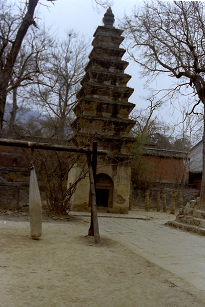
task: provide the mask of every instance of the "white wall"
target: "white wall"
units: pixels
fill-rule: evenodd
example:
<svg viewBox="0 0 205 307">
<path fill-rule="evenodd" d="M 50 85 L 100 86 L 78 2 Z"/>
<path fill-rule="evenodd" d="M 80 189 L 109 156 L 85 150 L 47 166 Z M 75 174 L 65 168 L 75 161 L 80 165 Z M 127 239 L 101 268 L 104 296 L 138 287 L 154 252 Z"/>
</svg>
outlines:
<svg viewBox="0 0 205 307">
<path fill-rule="evenodd" d="M 202 172 L 203 164 L 203 141 L 201 141 L 193 147 L 190 152 L 190 172 Z"/>
</svg>

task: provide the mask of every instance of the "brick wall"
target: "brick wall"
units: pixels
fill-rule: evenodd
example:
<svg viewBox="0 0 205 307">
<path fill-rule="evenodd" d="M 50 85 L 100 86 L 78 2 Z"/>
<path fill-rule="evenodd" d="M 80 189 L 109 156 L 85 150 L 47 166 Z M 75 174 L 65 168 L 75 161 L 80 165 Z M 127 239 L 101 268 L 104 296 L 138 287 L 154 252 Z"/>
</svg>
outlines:
<svg viewBox="0 0 205 307">
<path fill-rule="evenodd" d="M 25 153 L 24 154 L 24 149 L 6 146 L 0 146 L 0 166 L 5 167 L 14 167 L 23 168 L 27 168 L 29 164 L 29 161 Z"/>
<path fill-rule="evenodd" d="M 160 202 L 161 212 L 162 210 L 162 192 L 165 192 L 167 208 L 170 208 L 171 204 L 171 200 L 172 192 L 173 190 L 176 194 L 176 208 L 180 207 L 179 206 L 179 192 L 182 192 L 183 198 L 183 203 L 184 207 L 190 200 L 196 199 L 199 195 L 199 193 L 197 189 L 184 188 L 180 189 L 164 188 L 160 189 L 154 188 L 153 189 L 149 189 L 149 191 L 150 209 L 155 210 L 157 209 L 157 203 L 158 191 L 160 191 L 161 192 L 160 197 Z M 132 192 L 131 203 L 131 207 L 139 207 L 137 208 L 145 209 L 145 205 L 146 199 L 145 192 L 147 191 L 138 189 L 135 186 L 135 190 L 133 187 Z"/>
<path fill-rule="evenodd" d="M 21 190 L 19 185 L 18 184 L 10 183 L 4 183 L 0 182 L 0 208 L 7 209 L 13 209 L 21 207 L 29 201 L 29 197 L 28 194 L 27 194 Z"/>
<path fill-rule="evenodd" d="M 146 165 L 146 170 L 143 177 L 144 180 L 152 181 L 156 181 L 158 182 L 160 181 L 181 183 L 183 181 L 184 175 L 184 163 L 182 158 L 167 157 L 149 156 L 142 156 L 142 160 L 141 163 L 145 165 Z"/>
<path fill-rule="evenodd" d="M 1 184 L 0 187 L 0 206 L 1 208 L 10 209 L 17 208 L 19 207 L 20 195 L 20 191 L 19 187 L 12 185 L 5 185 Z"/>
</svg>

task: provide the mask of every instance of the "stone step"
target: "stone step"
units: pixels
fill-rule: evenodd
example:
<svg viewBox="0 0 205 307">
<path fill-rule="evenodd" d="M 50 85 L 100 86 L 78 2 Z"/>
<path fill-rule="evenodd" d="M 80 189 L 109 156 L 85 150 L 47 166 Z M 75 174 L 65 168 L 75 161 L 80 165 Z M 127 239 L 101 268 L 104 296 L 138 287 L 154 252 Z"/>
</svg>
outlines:
<svg viewBox="0 0 205 307">
<path fill-rule="evenodd" d="M 197 209 L 195 211 L 194 209 L 193 216 L 194 217 L 204 219 L 205 219 L 205 211 L 204 211 Z"/>
<path fill-rule="evenodd" d="M 197 234 L 204 235 L 205 237 L 205 228 L 198 227 L 193 225 L 186 224 L 175 221 L 169 221 L 164 224 L 167 226 L 173 227 L 175 228 L 189 232 L 191 232 Z"/>
<path fill-rule="evenodd" d="M 178 215 L 176 218 L 176 221 L 180 223 L 191 225 L 197 226 L 203 228 L 205 228 L 205 220 L 200 218 L 198 218 L 191 216 L 182 215 Z"/>
</svg>

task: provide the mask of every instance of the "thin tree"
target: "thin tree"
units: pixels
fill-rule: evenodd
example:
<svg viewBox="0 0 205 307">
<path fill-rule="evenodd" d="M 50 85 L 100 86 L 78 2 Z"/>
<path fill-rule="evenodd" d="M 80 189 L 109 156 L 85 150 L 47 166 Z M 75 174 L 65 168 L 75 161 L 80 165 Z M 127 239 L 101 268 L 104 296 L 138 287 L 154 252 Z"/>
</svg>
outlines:
<svg viewBox="0 0 205 307">
<path fill-rule="evenodd" d="M 5 108 L 6 100 L 8 92 L 8 88 L 12 77 L 14 67 L 19 53 L 24 39 L 30 26 L 37 27 L 34 16 L 35 9 L 39 1 L 37 0 L 30 0 L 25 2 L 25 8 L 20 16 L 10 13 L 14 8 L 6 3 L 1 5 L 1 17 L 2 17 L 2 12 L 6 18 L 2 18 L 0 24 L 0 135 L 2 127 Z"/>
<path fill-rule="evenodd" d="M 0 13 L 0 136 L 1 134 L 6 102 L 8 91 L 9 83 L 12 77 L 13 69 L 15 64 L 22 45 L 24 39 L 27 34 L 28 30 L 31 26 L 37 27 L 34 14 L 37 6 L 41 2 L 38 0 L 25 0 L 25 4 L 24 8 L 21 12 L 21 14 L 11 14 L 11 10 L 15 11 L 16 7 L 9 4 L 5 0 L 1 2 Z M 96 5 L 107 5 L 108 1 L 95 0 Z M 6 11 L 6 19 L 2 17 L 2 12 L 5 13 Z M 45 0 L 52 3 L 56 0 Z"/>
<path fill-rule="evenodd" d="M 178 80 L 178 84 L 172 87 L 173 92 L 179 90 L 183 87 L 190 88 L 192 93 L 199 99 L 193 105 L 191 112 L 194 112 L 198 105 L 202 103 L 205 108 L 205 14 L 204 12 L 205 6 L 203 2 L 189 1 L 172 1 L 168 2 L 162 1 L 150 1 L 145 3 L 142 7 L 134 9 L 131 16 L 125 16 L 124 21 L 124 28 L 129 41 L 128 51 L 130 55 L 143 69 L 143 75 L 155 77 L 160 74 L 166 74 Z M 203 151 L 203 171 L 200 202 L 201 208 L 205 208 L 205 145 Z M 205 122 L 205 113 L 202 114 Z"/>
<path fill-rule="evenodd" d="M 14 66 L 12 75 L 7 92 L 11 94 L 6 101 L 11 102 L 12 106 L 12 110 L 10 112 L 10 117 L 8 121 L 9 130 L 9 136 L 13 136 L 15 127 L 16 119 L 17 112 L 19 108 L 19 103 L 22 107 L 23 102 L 24 102 L 26 98 L 26 105 L 28 108 L 28 100 L 25 96 L 26 91 L 29 91 L 30 85 L 38 83 L 39 75 L 43 73 L 43 68 L 46 61 L 47 63 L 46 55 L 46 51 L 52 44 L 52 39 L 49 35 L 48 31 L 44 30 L 36 32 L 31 29 L 25 38 L 17 58 Z"/>
<path fill-rule="evenodd" d="M 39 76 L 38 82 L 37 84 L 30 93 L 31 101 L 35 97 L 36 102 L 40 105 L 44 114 L 50 115 L 56 128 L 54 131 L 56 136 L 63 137 L 66 132 L 66 128 L 68 128 L 67 135 L 69 132 L 69 122 L 72 116 L 72 110 L 76 103 L 76 94 L 79 89 L 81 80 L 84 74 L 84 69 L 86 65 L 88 52 L 88 46 L 84 37 L 81 37 L 73 31 L 67 33 L 66 41 L 57 40 L 49 50 L 47 54 L 47 63 L 44 63 L 44 71 Z"/>
</svg>

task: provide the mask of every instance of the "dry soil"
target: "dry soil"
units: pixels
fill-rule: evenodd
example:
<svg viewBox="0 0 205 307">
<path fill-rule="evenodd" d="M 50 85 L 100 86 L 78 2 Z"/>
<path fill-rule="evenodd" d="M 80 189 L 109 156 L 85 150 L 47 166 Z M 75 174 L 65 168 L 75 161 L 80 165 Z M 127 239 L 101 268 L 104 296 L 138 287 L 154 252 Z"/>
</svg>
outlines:
<svg viewBox="0 0 205 307">
<path fill-rule="evenodd" d="M 199 307 L 205 306 L 204 294 L 198 290 L 192 288 L 184 281 L 143 258 L 117 242 L 112 241 L 109 237 L 101 237 L 101 244 L 97 246 L 93 243 L 93 238 L 86 236 L 89 226 L 88 222 L 80 218 L 67 220 L 55 220 L 49 219 L 43 222 L 43 237 L 39 240 L 31 240 L 29 232 L 29 223 L 27 215 L 1 213 L 0 222 L 0 307 L 66 307 L 112 307 L 141 307 L 145 306 L 158 307 L 188 307 L 192 306 Z"/>
</svg>

